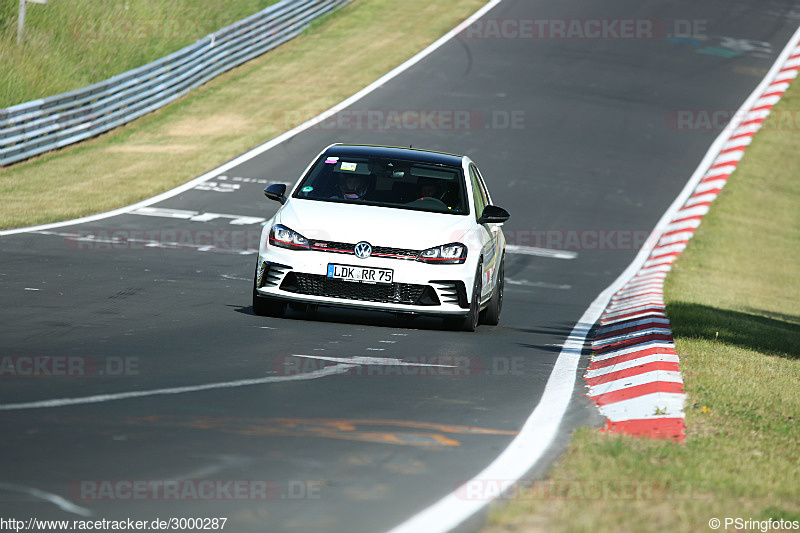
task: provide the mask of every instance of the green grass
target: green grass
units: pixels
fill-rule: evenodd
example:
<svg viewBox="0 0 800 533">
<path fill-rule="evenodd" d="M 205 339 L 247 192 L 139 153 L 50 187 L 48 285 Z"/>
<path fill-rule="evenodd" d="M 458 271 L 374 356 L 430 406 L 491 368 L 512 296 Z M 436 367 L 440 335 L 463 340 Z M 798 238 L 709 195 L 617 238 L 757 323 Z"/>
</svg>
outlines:
<svg viewBox="0 0 800 533">
<path fill-rule="evenodd" d="M 688 398 L 686 409 L 687 439 L 683 444 L 612 435 L 585 428 L 577 431 L 564 457 L 551 470 L 548 483 L 564 489 L 546 497 L 523 497 L 494 511 L 487 532 L 514 531 L 709 531 L 710 518 L 800 520 L 800 289 L 800 149 L 800 131 L 792 124 L 783 128 L 763 128 L 666 280 L 665 295 Z M 800 107 L 800 85 L 794 84 L 773 112 L 778 116 Z M 591 486 L 591 482 L 607 484 L 611 497 L 596 497 L 594 493 L 574 489 Z M 627 488 L 632 498 L 618 497 Z"/>
<path fill-rule="evenodd" d="M 17 44 L 18 1 L 0 2 L 0 108 L 80 88 L 153 61 L 190 44 L 223 27 L 263 9 L 278 0 L 219 0 L 212 2 L 201 0 L 127 0 L 123 2 L 105 2 L 94 0 L 52 0 L 46 5 L 28 4 L 25 25 L 25 39 L 21 46 Z"/>
<path fill-rule="evenodd" d="M 329 16 L 301 36 L 260 57 L 209 82 L 186 97 L 135 122 L 84 143 L 0 169 L 0 229 L 53 222 L 102 212 L 140 201 L 185 182 L 274 137 L 342 101 L 421 50 L 480 8 L 485 0 L 442 0 L 436 3 L 425 0 L 355 0 L 333 15 Z M 392 31 L 386 32 L 386 20 L 392 20 Z"/>
</svg>

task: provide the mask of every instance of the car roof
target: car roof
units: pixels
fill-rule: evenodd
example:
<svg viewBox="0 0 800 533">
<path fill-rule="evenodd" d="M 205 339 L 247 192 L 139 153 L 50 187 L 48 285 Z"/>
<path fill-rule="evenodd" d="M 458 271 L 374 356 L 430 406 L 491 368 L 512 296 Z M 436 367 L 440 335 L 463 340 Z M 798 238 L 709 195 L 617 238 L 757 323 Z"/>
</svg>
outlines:
<svg viewBox="0 0 800 533">
<path fill-rule="evenodd" d="M 432 164 L 461 167 L 463 156 L 439 152 L 409 148 L 374 145 L 334 144 L 329 147 L 324 153 L 325 156 L 354 157 L 372 157 L 391 158 L 414 161 Z"/>
</svg>

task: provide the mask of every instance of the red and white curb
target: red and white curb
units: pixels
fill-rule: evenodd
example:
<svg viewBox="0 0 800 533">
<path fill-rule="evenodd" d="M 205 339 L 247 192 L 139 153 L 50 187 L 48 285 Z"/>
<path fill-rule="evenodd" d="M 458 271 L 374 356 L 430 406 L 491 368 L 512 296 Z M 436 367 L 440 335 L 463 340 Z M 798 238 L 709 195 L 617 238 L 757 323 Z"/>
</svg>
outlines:
<svg viewBox="0 0 800 533">
<path fill-rule="evenodd" d="M 755 134 L 800 70 L 800 48 L 794 38 L 790 53 L 778 61 L 761 85 L 736 115 L 739 124 L 731 124 L 722 135 L 728 135 L 712 147 L 713 160 L 686 201 L 657 236 L 657 242 L 642 266 L 613 296 L 601 316 L 592 343 L 592 359 L 585 376 L 589 397 L 607 419 L 606 431 L 681 441 L 685 440 L 684 405 L 686 399 L 676 351 L 663 299 L 663 283 L 674 262 L 686 247 L 701 221 L 735 169 Z"/>
</svg>

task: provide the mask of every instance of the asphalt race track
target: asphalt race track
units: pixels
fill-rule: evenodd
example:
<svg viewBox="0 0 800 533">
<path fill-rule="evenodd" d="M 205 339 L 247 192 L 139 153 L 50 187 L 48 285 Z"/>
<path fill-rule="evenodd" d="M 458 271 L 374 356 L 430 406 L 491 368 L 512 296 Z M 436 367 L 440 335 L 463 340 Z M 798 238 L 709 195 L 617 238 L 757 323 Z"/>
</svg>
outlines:
<svg viewBox="0 0 800 533">
<path fill-rule="evenodd" d="M 565 338 L 591 301 L 623 271 L 720 131 L 702 120 L 715 111 L 734 111 L 759 82 L 800 21 L 800 6 L 788 1 L 576 2 L 505 0 L 482 21 L 656 20 L 653 38 L 525 39 L 509 23 L 499 36 L 478 25 L 344 111 L 342 116 L 310 129 L 199 186 L 140 211 L 77 225 L 0 237 L 0 425 L 0 516 L 7 518 L 120 519 L 227 518 L 226 531 L 373 532 L 391 529 L 477 474 L 505 448 L 536 405 Z M 523 248 L 506 255 L 506 300 L 499 327 L 482 327 L 474 334 L 442 330 L 436 319 L 399 320 L 392 315 L 323 308 L 308 314 L 291 309 L 284 320 L 256 317 L 249 306 L 259 227 L 279 207 L 261 194 L 267 182 L 293 182 L 322 148 L 335 141 L 418 147 L 470 155 L 483 171 L 495 202 L 513 215 L 504 228 L 509 241 Z M 603 423 L 582 395 L 581 363 L 574 398 L 550 452 L 530 474 L 539 476 L 564 448 L 574 427 Z M 436 127 L 390 126 L 391 114 L 427 112 Z M 353 125 L 370 110 L 377 123 Z M 33 368 L 53 376 L 15 376 Z M 562 248 L 566 254 L 538 253 L 536 248 Z M 376 357 L 367 365 L 346 361 L 354 357 Z M 411 363 L 453 364 L 459 367 L 407 366 Z M 678 35 L 689 23 L 698 35 Z M 179 481 L 179 495 L 164 492 Z"/>
</svg>

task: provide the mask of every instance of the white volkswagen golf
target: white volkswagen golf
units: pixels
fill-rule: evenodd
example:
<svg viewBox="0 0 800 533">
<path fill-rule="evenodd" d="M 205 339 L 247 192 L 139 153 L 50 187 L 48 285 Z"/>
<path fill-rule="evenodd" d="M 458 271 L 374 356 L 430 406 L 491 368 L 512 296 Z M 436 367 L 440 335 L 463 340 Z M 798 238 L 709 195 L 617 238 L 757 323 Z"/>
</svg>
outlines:
<svg viewBox="0 0 800 533">
<path fill-rule="evenodd" d="M 500 226 L 510 217 L 508 211 L 493 205 L 480 170 L 468 157 L 408 148 L 334 144 L 325 149 L 312 163 L 288 194 L 284 184 L 269 185 L 264 192 L 267 197 L 282 204 L 275 216 L 266 223 L 262 231 L 253 292 L 253 310 L 257 315 L 282 316 L 287 303 L 346 307 L 403 313 L 442 316 L 451 326 L 473 332 L 479 323 L 497 325 L 503 304 L 505 238 Z"/>
</svg>

